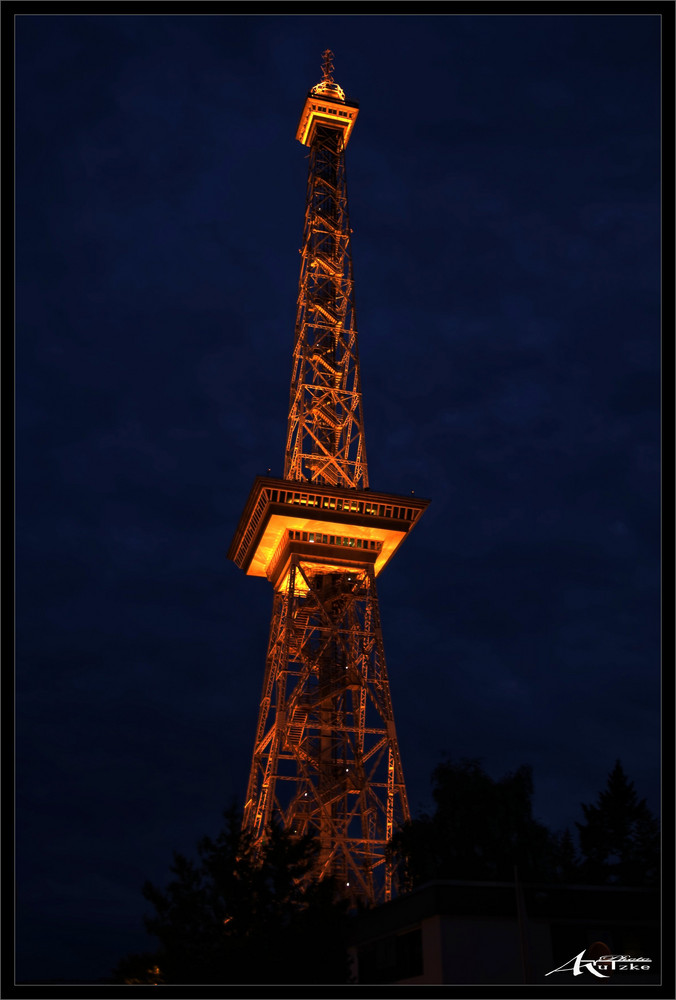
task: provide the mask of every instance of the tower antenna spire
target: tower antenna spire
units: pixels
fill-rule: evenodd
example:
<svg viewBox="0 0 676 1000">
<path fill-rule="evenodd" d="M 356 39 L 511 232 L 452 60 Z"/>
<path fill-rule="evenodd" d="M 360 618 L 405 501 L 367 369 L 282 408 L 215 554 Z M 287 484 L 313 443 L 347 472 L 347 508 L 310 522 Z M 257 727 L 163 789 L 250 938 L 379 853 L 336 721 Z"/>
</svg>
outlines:
<svg viewBox="0 0 676 1000">
<path fill-rule="evenodd" d="M 262 847 L 272 821 L 297 836 L 312 832 L 320 844 L 316 870 L 307 878 L 334 877 L 346 896 L 370 904 L 389 899 L 397 879 L 386 847 L 398 826 L 410 817 L 395 727 L 381 629 L 376 578 L 427 507 L 427 500 L 370 491 L 364 437 L 344 154 L 359 110 L 333 79 L 333 53 L 323 53 L 323 79 L 309 91 L 295 136 L 310 152 L 283 478 L 259 476 L 254 483 L 228 555 L 247 574 L 268 578 L 274 593 L 268 651 L 243 820 L 255 846 Z"/>
<path fill-rule="evenodd" d="M 328 48 L 322 53 L 323 59 L 322 65 L 323 77 L 323 82 L 334 83 L 333 77 L 334 63 L 333 61 L 334 57 L 333 52 Z"/>
</svg>

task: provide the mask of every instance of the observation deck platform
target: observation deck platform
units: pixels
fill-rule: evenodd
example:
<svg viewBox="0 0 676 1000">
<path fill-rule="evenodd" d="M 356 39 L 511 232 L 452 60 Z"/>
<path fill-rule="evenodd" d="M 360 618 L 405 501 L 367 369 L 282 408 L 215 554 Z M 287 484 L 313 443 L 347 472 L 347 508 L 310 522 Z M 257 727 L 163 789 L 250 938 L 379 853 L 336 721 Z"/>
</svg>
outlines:
<svg viewBox="0 0 676 1000">
<path fill-rule="evenodd" d="M 266 477 L 256 477 L 228 553 L 228 558 L 249 575 L 267 577 L 276 588 L 283 583 L 291 554 L 295 553 L 340 571 L 350 567 L 373 565 L 378 576 L 431 502 L 413 495 L 405 496 Z"/>
</svg>

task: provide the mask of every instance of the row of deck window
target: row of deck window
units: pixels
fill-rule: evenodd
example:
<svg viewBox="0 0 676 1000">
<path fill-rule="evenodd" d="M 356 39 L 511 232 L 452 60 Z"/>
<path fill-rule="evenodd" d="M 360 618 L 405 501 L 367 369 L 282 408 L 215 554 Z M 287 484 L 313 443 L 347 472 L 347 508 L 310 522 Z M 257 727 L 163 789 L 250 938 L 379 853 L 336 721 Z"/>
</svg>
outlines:
<svg viewBox="0 0 676 1000">
<path fill-rule="evenodd" d="M 297 540 L 336 545 L 380 551 L 382 547 L 382 542 L 378 540 L 329 535 L 318 532 L 303 532 L 291 529 L 288 533 L 290 540 Z"/>
<path fill-rule="evenodd" d="M 318 105 L 313 105 L 313 110 L 316 110 L 320 112 L 328 113 L 336 115 L 343 117 L 351 118 L 354 116 L 346 111 L 339 110 Z"/>
</svg>

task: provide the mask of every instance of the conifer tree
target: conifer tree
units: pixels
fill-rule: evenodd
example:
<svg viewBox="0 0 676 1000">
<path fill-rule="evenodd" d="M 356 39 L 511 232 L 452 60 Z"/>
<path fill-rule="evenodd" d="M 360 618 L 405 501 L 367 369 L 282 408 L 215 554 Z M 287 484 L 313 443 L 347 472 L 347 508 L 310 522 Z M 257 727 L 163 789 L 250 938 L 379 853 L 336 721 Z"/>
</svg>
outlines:
<svg viewBox="0 0 676 1000">
<path fill-rule="evenodd" d="M 658 822 L 647 806 L 645 799 L 640 799 L 618 760 L 608 777 L 606 788 L 599 794 L 596 804 L 582 804 L 585 821 L 577 824 L 582 862 L 581 870 L 584 881 L 595 884 L 612 884 L 625 886 L 656 885 L 659 877 L 659 857 L 660 839 Z"/>
</svg>

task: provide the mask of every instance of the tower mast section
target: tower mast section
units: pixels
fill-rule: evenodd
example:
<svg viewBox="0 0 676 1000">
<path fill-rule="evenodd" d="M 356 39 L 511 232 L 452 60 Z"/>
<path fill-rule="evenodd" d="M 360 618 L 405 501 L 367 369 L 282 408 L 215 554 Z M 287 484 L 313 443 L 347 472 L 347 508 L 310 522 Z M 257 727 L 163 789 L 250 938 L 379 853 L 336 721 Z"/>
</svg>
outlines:
<svg viewBox="0 0 676 1000">
<path fill-rule="evenodd" d="M 358 113 L 357 103 L 347 101 L 341 88 L 334 82 L 332 52 L 325 50 L 322 81 L 307 96 L 296 137 L 310 149 L 301 269 L 297 308 L 284 477 L 289 479 L 368 489 L 368 481 L 355 315 L 352 261 L 344 152 Z"/>
</svg>

